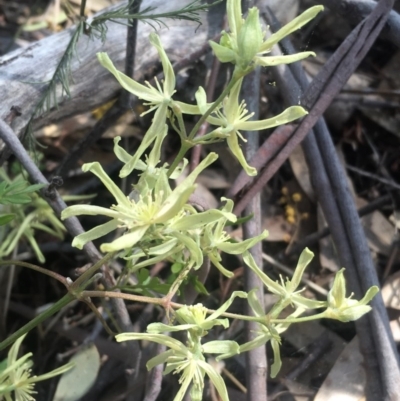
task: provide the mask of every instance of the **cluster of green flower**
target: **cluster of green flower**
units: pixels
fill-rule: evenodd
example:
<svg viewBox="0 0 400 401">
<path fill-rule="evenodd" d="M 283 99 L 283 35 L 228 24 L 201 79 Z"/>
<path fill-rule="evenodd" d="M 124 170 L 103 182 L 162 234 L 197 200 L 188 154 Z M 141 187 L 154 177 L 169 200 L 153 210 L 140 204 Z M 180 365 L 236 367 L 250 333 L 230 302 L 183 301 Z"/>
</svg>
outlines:
<svg viewBox="0 0 400 401">
<path fill-rule="evenodd" d="M 120 138 L 115 138 L 114 151 L 118 159 L 125 163 L 119 175 L 124 178 L 136 170 L 140 171 L 139 179 L 128 197 L 119 189 L 97 162 L 83 165 L 83 171 L 90 171 L 100 179 L 117 201 L 109 209 L 90 205 L 76 205 L 68 207 L 62 214 L 63 219 L 79 215 L 101 215 L 109 217 L 110 221 L 76 237 L 73 241 L 74 246 L 81 248 L 89 241 L 100 238 L 118 228 L 123 228 L 123 234 L 114 241 L 100 245 L 103 252 L 118 252 L 119 256 L 130 260 L 134 271 L 163 260 L 182 265 L 188 271 L 199 268 L 206 256 L 228 278 L 233 274 L 221 264 L 220 252 L 243 255 L 245 264 L 258 275 L 269 291 L 277 295 L 277 302 L 267 315 L 257 300 L 255 289 L 248 293 L 237 291 L 216 311 L 210 312 L 202 305 L 184 306 L 176 311 L 177 326 L 154 323 L 148 326 L 147 333 L 128 333 L 117 335 L 117 341 L 146 339 L 168 346 L 168 350 L 150 360 L 147 365 L 149 369 L 161 363 L 166 363 L 165 373 L 173 372 L 181 374 L 181 388 L 173 401 L 180 401 L 192 383 L 191 394 L 193 400 L 201 400 L 204 386 L 204 376 L 208 375 L 224 401 L 229 400 L 223 379 L 211 364 L 207 363 L 204 353 L 219 354 L 217 360 L 259 347 L 270 341 L 275 356 L 270 375 L 276 376 L 281 366 L 279 350 L 281 334 L 293 323 L 322 318 L 332 318 L 344 321 L 356 320 L 371 309 L 367 304 L 377 292 L 377 287 L 371 288 L 360 302 L 345 297 L 345 281 L 342 269 L 337 275 L 326 302 L 306 299 L 298 289 L 303 273 L 314 255 L 307 248 L 301 255 L 292 280 L 274 282 L 257 266 L 248 249 L 267 236 L 266 230 L 257 237 L 234 243 L 225 230 L 225 225 L 236 221 L 231 200 L 222 197 L 224 207 L 198 212 L 188 201 L 195 188 L 195 180 L 201 172 L 217 159 L 217 154 L 211 153 L 184 179 L 173 189 L 168 180 L 179 177 L 186 165 L 185 154 L 194 145 L 226 140 L 229 147 L 245 171 L 252 176 L 258 172 L 247 163 L 239 144 L 240 130 L 261 130 L 290 122 L 307 114 L 301 106 L 293 106 L 274 118 L 258 121 L 248 121 L 252 115 L 239 99 L 243 77 L 257 66 L 269 66 L 297 61 L 314 54 L 310 52 L 272 58 L 267 55 L 273 45 L 314 18 L 323 9 L 321 5 L 311 8 L 267 39 L 262 31 L 257 7 L 250 9 L 247 18 L 243 19 L 239 0 L 227 0 L 229 31 L 223 33 L 219 44 L 210 42 L 219 61 L 234 63 L 234 68 L 230 82 L 216 101 L 208 105 L 204 89 L 200 87 L 196 94 L 197 105 L 191 105 L 173 100 L 175 89 L 175 77 L 172 66 L 156 33 L 150 36 L 151 43 L 156 47 L 162 63 L 165 78 L 161 85 L 156 79 L 156 87 L 140 84 L 117 70 L 104 52 L 97 55 L 100 63 L 111 72 L 124 88 L 147 102 L 150 112 L 155 112 L 152 123 L 134 156 L 127 153 L 119 144 Z M 209 330 L 217 324 L 227 328 L 230 322 L 222 316 L 256 321 L 259 325 L 259 332 L 253 341 L 240 345 L 232 340 L 201 342 Z M 168 131 L 167 120 L 181 138 L 181 150 L 171 166 L 160 164 L 161 148 Z M 255 316 L 234 315 L 226 312 L 235 297 L 247 298 Z M 183 118 L 183 114 L 200 115 L 199 123 L 187 134 Z M 216 128 L 204 136 L 196 138 L 197 130 L 205 120 Z M 183 331 L 187 333 L 186 345 L 162 332 Z M 300 317 L 307 310 L 321 308 L 325 311 L 310 316 Z M 294 309 L 288 317 L 279 319 L 281 313 L 287 306 Z M 154 146 L 143 162 L 141 158 L 150 146 Z"/>
<path fill-rule="evenodd" d="M 18 359 L 18 354 L 20 346 L 26 335 L 22 335 L 12 346 L 8 354 L 8 358 L 1 362 L 0 363 L 0 400 L 11 401 L 34 401 L 33 394 L 35 393 L 34 389 L 35 383 L 52 378 L 65 372 L 73 367 L 73 363 L 69 363 L 43 375 L 37 376 L 31 374 L 31 368 L 33 364 L 31 358 L 33 353 L 28 353 Z"/>
</svg>

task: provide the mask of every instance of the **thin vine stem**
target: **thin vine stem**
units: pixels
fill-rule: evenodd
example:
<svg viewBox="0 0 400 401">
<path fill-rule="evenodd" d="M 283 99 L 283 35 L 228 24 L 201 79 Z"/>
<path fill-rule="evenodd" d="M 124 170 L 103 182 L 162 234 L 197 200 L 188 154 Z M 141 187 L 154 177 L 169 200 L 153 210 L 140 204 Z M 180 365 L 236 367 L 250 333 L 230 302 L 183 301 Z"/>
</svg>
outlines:
<svg viewBox="0 0 400 401">
<path fill-rule="evenodd" d="M 0 266 L 15 265 L 28 268 L 51 277 L 56 280 L 60 282 L 68 289 L 70 285 L 66 277 L 54 272 L 36 265 L 29 263 L 17 260 L 8 260 L 6 261 L 0 261 Z"/>
<path fill-rule="evenodd" d="M 81 0 L 80 9 L 80 15 L 81 17 L 85 17 L 85 16 L 86 0 Z"/>
<path fill-rule="evenodd" d="M 232 88 L 238 81 L 241 77 L 241 75 L 234 72 L 231 79 L 229 83 L 217 99 L 212 104 L 204 114 L 202 115 L 188 135 L 187 139 L 183 140 L 181 146 L 180 150 L 178 154 L 169 168 L 168 173 L 168 177 L 172 174 L 176 168 L 183 159 L 188 150 L 189 150 L 196 145 L 193 141 L 196 134 L 202 125 L 210 115 L 221 103 L 224 99 L 229 93 Z"/>
<path fill-rule="evenodd" d="M 202 115 L 193 128 L 189 134 L 188 137 L 189 140 L 193 140 L 197 132 L 200 128 L 201 126 L 215 109 L 218 107 L 229 93 L 232 88 L 238 81 L 241 77 L 235 73 L 234 73 L 229 83 L 220 95 L 213 103 L 206 112 Z"/>
<path fill-rule="evenodd" d="M 2 342 L 0 344 L 0 351 L 12 344 L 20 337 L 36 327 L 41 323 L 56 313 L 71 302 L 75 300 L 75 296 L 69 293 L 68 293 L 49 308 L 42 313 L 31 320 L 25 325 L 12 334 Z"/>
<path fill-rule="evenodd" d="M 69 290 L 71 291 L 75 291 L 82 287 L 86 281 L 92 277 L 95 272 L 101 268 L 101 267 L 115 256 L 115 253 L 108 253 L 101 259 L 94 264 L 89 268 L 70 285 Z"/>
</svg>

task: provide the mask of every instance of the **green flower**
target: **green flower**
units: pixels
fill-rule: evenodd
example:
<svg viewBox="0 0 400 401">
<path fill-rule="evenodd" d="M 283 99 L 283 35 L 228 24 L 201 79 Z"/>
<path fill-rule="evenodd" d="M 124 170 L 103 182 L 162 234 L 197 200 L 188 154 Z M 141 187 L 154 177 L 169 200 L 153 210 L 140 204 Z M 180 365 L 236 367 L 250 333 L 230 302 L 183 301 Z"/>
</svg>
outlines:
<svg viewBox="0 0 400 401">
<path fill-rule="evenodd" d="M 248 295 L 248 301 L 256 317 L 260 317 L 259 329 L 256 333 L 256 337 L 252 340 L 244 344 L 240 345 L 240 352 L 246 352 L 260 347 L 264 345 L 268 342 L 271 342 L 271 346 L 273 351 L 274 362 L 271 366 L 271 372 L 270 374 L 273 379 L 280 371 L 282 364 L 280 354 L 280 349 L 281 339 L 280 334 L 287 330 L 291 323 L 282 323 L 273 325 L 268 323 L 269 315 L 266 315 L 264 310 L 258 300 L 257 295 L 258 290 L 254 288 Z M 305 309 L 299 308 L 296 311 L 288 316 L 289 319 L 297 317 L 303 313 Z"/>
<path fill-rule="evenodd" d="M 219 45 L 211 40 L 210 44 L 217 58 L 222 62 L 230 62 L 236 65 L 236 69 L 244 73 L 248 73 L 255 65 L 268 66 L 272 66 L 291 63 L 316 54 L 312 52 L 302 52 L 297 54 L 284 56 L 266 56 L 274 45 L 289 34 L 299 29 L 315 17 L 319 12 L 323 10 L 323 6 L 317 6 L 310 8 L 264 41 L 264 34 L 263 34 L 259 17 L 259 11 L 256 7 L 250 8 L 246 20 L 242 18 L 241 4 L 239 0 L 227 0 L 227 14 L 230 33 L 223 32 Z"/>
<path fill-rule="evenodd" d="M 207 374 L 214 385 L 223 401 L 229 401 L 227 390 L 223 379 L 213 366 L 206 362 L 202 352 L 208 353 L 231 352 L 234 347 L 238 350 L 239 346 L 232 341 L 213 341 L 198 347 L 190 346 L 186 346 L 179 341 L 163 334 L 135 333 L 124 333 L 116 336 L 117 341 L 138 340 L 152 341 L 164 345 L 170 349 L 158 355 L 147 362 L 146 366 L 148 370 L 160 364 L 165 364 L 164 375 L 173 372 L 180 375 L 179 382 L 181 386 L 173 401 L 181 401 L 189 387 L 192 383 L 190 394 L 192 401 L 202 401 L 204 385 L 204 376 Z"/>
<path fill-rule="evenodd" d="M 100 179 L 114 197 L 117 203 L 109 208 L 89 205 L 75 205 L 67 208 L 61 213 L 61 218 L 65 219 L 72 216 L 85 215 L 102 215 L 112 218 L 109 222 L 103 224 L 75 237 L 72 245 L 80 249 L 88 242 L 106 235 L 112 231 L 122 227 L 126 230 L 122 236 L 110 243 L 102 244 L 100 248 L 103 252 L 114 252 L 131 248 L 141 240 L 150 227 L 159 228 L 180 217 L 185 215 L 184 207 L 195 188 L 194 182 L 201 171 L 215 161 L 218 156 L 214 153 L 210 153 L 184 181 L 172 191 L 166 178 L 162 175 L 151 190 L 136 194 L 132 198 L 125 195 L 104 171 L 100 163 L 96 162 L 85 164 L 82 168 L 83 172 L 90 171 Z"/>
<path fill-rule="evenodd" d="M 8 225 L 0 227 L 0 258 L 7 256 L 12 253 L 20 241 L 24 239 L 28 241 L 39 262 L 44 263 L 45 258 L 36 239 L 35 231 L 39 230 L 60 239 L 64 239 L 65 228 L 51 209 L 46 201 L 34 193 L 30 195 L 32 198 L 30 205 L 15 205 L 13 204 L 4 206 L 0 205 L 0 209 L 13 211 L 14 219 Z"/>
<path fill-rule="evenodd" d="M 280 114 L 269 119 L 254 121 L 247 121 L 252 117 L 254 113 L 249 113 L 244 102 L 239 102 L 239 96 L 242 83 L 242 78 L 233 87 L 228 97 L 225 98 L 222 109 L 217 110 L 206 119 L 210 124 L 220 127 L 201 138 L 227 138 L 227 143 L 230 149 L 248 175 L 253 176 L 257 174 L 257 170 L 253 167 L 249 166 L 245 158 L 242 150 L 239 144 L 239 138 L 246 142 L 240 132 L 241 130 L 250 131 L 257 131 L 274 127 L 288 123 L 306 115 L 307 111 L 303 108 L 299 106 L 293 106 L 288 108 Z M 203 88 L 199 86 L 199 90 L 196 93 L 196 99 L 201 113 L 204 114 L 208 108 L 206 100 L 206 94 Z"/>
<path fill-rule="evenodd" d="M 200 339 L 215 325 L 229 326 L 227 319 L 217 319 L 228 308 L 236 296 L 244 298 L 248 295 L 239 291 L 232 294 L 229 300 L 210 316 L 206 317 L 206 309 L 200 304 L 192 306 L 185 306 L 176 312 L 177 319 L 182 325 L 172 326 L 159 323 L 154 323 L 148 326 L 148 333 L 124 333 L 116 336 L 117 341 L 140 340 L 152 341 L 164 345 L 170 349 L 148 361 L 146 365 L 149 370 L 162 363 L 166 364 L 164 374 L 172 372 L 181 375 L 179 382 L 181 386 L 173 401 L 181 401 L 191 383 L 190 397 L 194 401 L 202 401 L 205 374 L 207 375 L 216 388 L 223 401 L 229 401 L 225 383 L 221 376 L 212 365 L 207 363 L 203 353 L 220 354 L 217 361 L 227 355 L 239 354 L 239 345 L 233 341 L 212 341 L 202 344 Z M 183 331 L 187 331 L 188 340 L 186 345 L 179 341 L 159 332 L 166 331 Z"/>
<path fill-rule="evenodd" d="M 201 247 L 205 255 L 209 257 L 210 261 L 219 269 L 221 273 L 227 277 L 233 277 L 233 273 L 222 266 L 221 261 L 220 251 L 234 255 L 242 254 L 257 243 L 268 236 L 268 231 L 265 231 L 259 235 L 241 242 L 232 242 L 232 239 L 224 229 L 224 228 L 229 218 L 222 218 L 217 221 L 207 224 L 204 229 L 201 240 Z M 228 213 L 232 212 L 233 208 L 233 201 L 226 198 L 221 198 L 222 201 L 226 201 L 226 203 L 222 210 L 223 212 Z"/>
<path fill-rule="evenodd" d="M 379 288 L 376 286 L 371 287 L 360 301 L 355 300 L 350 297 L 346 299 L 346 283 L 344 275 L 344 267 L 335 275 L 334 284 L 328 294 L 328 308 L 324 313 L 326 318 L 336 319 L 343 322 L 355 321 L 371 310 L 371 307 L 367 305 L 374 297 L 379 292 Z"/>
<path fill-rule="evenodd" d="M 152 333 L 172 332 L 181 331 L 194 331 L 198 336 L 202 336 L 206 335 L 208 331 L 216 325 L 221 325 L 226 329 L 229 325 L 228 319 L 219 319 L 218 317 L 228 309 L 236 297 L 247 298 L 247 293 L 240 291 L 234 291 L 228 300 L 219 308 L 207 317 L 207 309 L 201 304 L 190 306 L 185 305 L 176 311 L 176 318 L 180 325 L 168 325 L 161 323 L 152 323 L 147 328 L 147 332 Z"/>
<path fill-rule="evenodd" d="M 17 360 L 19 348 L 25 336 L 24 334 L 12 346 L 8 354 L 8 358 L 0 364 L 0 399 L 8 401 L 34 401 L 32 394 L 36 393 L 34 390 L 35 383 L 41 381 L 48 379 L 61 374 L 73 367 L 74 363 L 69 363 L 43 375 L 37 376 L 31 376 L 31 368 L 33 364 L 31 360 L 32 353 L 28 353 Z M 14 397 L 11 396 L 13 392 Z"/>
<path fill-rule="evenodd" d="M 270 312 L 270 317 L 276 317 L 285 308 L 290 305 L 306 309 L 313 309 L 326 307 L 327 303 L 322 301 L 311 300 L 302 296 L 301 293 L 304 289 L 297 290 L 305 269 L 311 261 L 314 255 L 307 247 L 301 254 L 292 279 L 287 278 L 285 283 L 281 275 L 281 282 L 275 281 L 269 277 L 258 267 L 251 254 L 248 252 L 244 253 L 243 259 L 248 267 L 255 272 L 270 292 L 277 295 L 280 299 Z"/>
<path fill-rule="evenodd" d="M 120 177 L 125 177 L 129 175 L 135 167 L 145 150 L 149 147 L 164 128 L 169 108 L 175 112 L 179 112 L 187 114 L 200 114 L 197 106 L 176 101 L 171 98 L 175 92 L 175 75 L 171 64 L 163 48 L 159 37 L 154 33 L 150 33 L 150 43 L 156 48 L 162 63 L 165 78 L 161 85 L 155 77 L 156 87 L 151 86 L 147 81 L 145 86 L 141 84 L 117 70 L 111 60 L 106 53 L 98 53 L 97 56 L 100 64 L 113 74 L 123 88 L 129 92 L 146 101 L 145 105 L 150 106 L 149 110 L 141 115 L 155 111 L 153 121 L 151 126 L 143 138 L 139 147 L 133 156 L 132 155 L 120 172 Z"/>
</svg>

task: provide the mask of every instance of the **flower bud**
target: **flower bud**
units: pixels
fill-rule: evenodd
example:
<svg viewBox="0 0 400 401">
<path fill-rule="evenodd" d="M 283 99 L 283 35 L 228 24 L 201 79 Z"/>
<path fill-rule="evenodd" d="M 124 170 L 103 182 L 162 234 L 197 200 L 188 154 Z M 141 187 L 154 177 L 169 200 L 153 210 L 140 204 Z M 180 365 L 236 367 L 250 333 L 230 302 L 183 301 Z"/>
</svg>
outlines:
<svg viewBox="0 0 400 401">
<path fill-rule="evenodd" d="M 263 36 L 261 27 L 259 19 L 259 12 L 258 8 L 254 7 L 249 10 L 248 15 L 243 25 L 240 30 L 237 41 L 238 45 L 238 58 L 239 56 L 238 64 L 242 69 L 246 69 L 251 63 L 254 58 L 257 54 L 262 44 L 263 40 Z"/>
</svg>

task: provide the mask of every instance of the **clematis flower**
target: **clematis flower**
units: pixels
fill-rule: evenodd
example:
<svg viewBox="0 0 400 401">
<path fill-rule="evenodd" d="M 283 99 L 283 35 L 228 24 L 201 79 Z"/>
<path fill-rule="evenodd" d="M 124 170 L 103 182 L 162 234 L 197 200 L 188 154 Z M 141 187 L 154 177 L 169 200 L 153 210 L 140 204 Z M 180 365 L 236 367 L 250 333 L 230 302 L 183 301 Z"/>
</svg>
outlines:
<svg viewBox="0 0 400 401">
<path fill-rule="evenodd" d="M 246 141 L 241 134 L 239 130 L 252 131 L 257 131 L 285 124 L 295 120 L 308 114 L 306 110 L 299 106 L 293 106 L 288 108 L 280 114 L 274 117 L 268 119 L 256 121 L 247 121 L 252 117 L 254 113 L 249 113 L 244 102 L 239 103 L 239 95 L 243 79 L 240 79 L 233 87 L 228 97 L 225 98 L 222 109 L 217 110 L 206 119 L 210 124 L 220 127 L 206 135 L 208 137 L 227 138 L 227 143 L 230 149 L 248 175 L 253 176 L 257 174 L 257 170 L 253 167 L 249 166 L 245 158 L 242 150 L 239 144 L 239 139 Z M 203 88 L 199 86 L 199 90 L 196 93 L 196 99 L 201 113 L 204 114 L 208 108 L 206 101 L 206 94 Z"/>
<path fill-rule="evenodd" d="M 217 325 L 221 325 L 226 329 L 229 325 L 228 319 L 219 319 L 219 316 L 225 312 L 230 306 L 236 297 L 247 298 L 247 294 L 242 291 L 234 291 L 231 295 L 229 299 L 214 312 L 207 316 L 207 309 L 201 303 L 191 306 L 185 305 L 176 311 L 176 318 L 180 325 L 169 325 L 161 323 L 152 323 L 148 325 L 147 330 L 150 333 L 172 332 L 181 331 L 195 330 L 199 336 L 203 336 L 207 334 L 207 331 Z"/>
<path fill-rule="evenodd" d="M 221 273 L 227 277 L 232 277 L 233 273 L 222 266 L 219 251 L 222 251 L 229 254 L 236 255 L 242 254 L 257 243 L 268 236 L 268 231 L 265 231 L 259 235 L 241 242 L 231 242 L 232 238 L 223 230 L 228 220 L 227 218 L 222 218 L 216 222 L 212 222 L 205 227 L 201 242 L 201 246 L 205 255 L 207 255 L 212 263 L 219 269 Z M 233 201 L 226 198 L 221 198 L 221 200 L 226 202 L 226 203 L 222 210 L 227 213 L 233 212 Z"/>
<path fill-rule="evenodd" d="M 61 215 L 61 220 L 72 216 L 85 215 L 102 215 L 112 218 L 109 222 L 103 224 L 75 237 L 72 245 L 80 249 L 88 242 L 101 237 L 120 227 L 127 229 L 125 233 L 111 243 L 102 244 L 100 248 L 103 252 L 113 252 L 132 248 L 146 233 L 151 226 L 164 225 L 170 221 L 184 215 L 184 207 L 195 188 L 194 182 L 201 171 L 214 162 L 218 156 L 214 153 L 210 153 L 181 184 L 171 191 L 167 180 L 161 180 L 155 185 L 153 190 L 144 194 L 136 194 L 135 199 L 126 196 L 105 172 L 99 162 L 88 163 L 81 166 L 84 172 L 90 171 L 100 179 L 114 197 L 117 203 L 109 208 L 90 205 L 74 205 L 66 208 Z"/>
<path fill-rule="evenodd" d="M 327 303 L 322 301 L 311 300 L 301 295 L 302 290 L 297 291 L 298 286 L 300 285 L 301 279 L 304 273 L 305 269 L 311 261 L 314 255 L 308 248 L 305 248 L 300 257 L 292 279 L 287 278 L 285 283 L 281 275 L 281 283 L 273 280 L 258 267 L 252 255 L 248 252 L 244 254 L 243 259 L 248 267 L 255 272 L 270 292 L 277 295 L 280 299 L 279 301 L 270 312 L 271 317 L 275 317 L 285 308 L 291 304 L 297 307 L 308 309 L 313 309 L 326 307 Z"/>
<path fill-rule="evenodd" d="M 34 401 L 33 394 L 37 392 L 34 389 L 35 383 L 41 381 L 46 380 L 70 370 L 74 365 L 73 363 L 69 363 L 43 375 L 37 376 L 31 376 L 31 367 L 34 365 L 31 359 L 32 353 L 28 353 L 20 358 L 18 360 L 18 352 L 21 344 L 26 335 L 23 335 L 14 343 L 9 352 L 6 360 L 0 363 L 0 399 L 7 401 Z M 14 397 L 10 396 L 14 393 Z"/>
<path fill-rule="evenodd" d="M 371 310 L 371 308 L 368 304 L 380 290 L 377 286 L 371 287 L 360 301 L 355 300 L 350 297 L 346 299 L 346 283 L 344 275 L 344 267 L 335 275 L 334 284 L 328 294 L 328 308 L 324 313 L 325 317 L 340 320 L 338 321 L 346 322 L 353 321 L 358 319 Z"/>
<path fill-rule="evenodd" d="M 173 401 L 181 401 L 192 383 L 190 394 L 192 401 L 201 401 L 203 397 L 204 383 L 204 377 L 207 375 L 217 390 L 220 396 L 223 401 L 229 401 L 227 390 L 223 379 L 211 364 L 207 363 L 202 353 L 232 352 L 233 348 L 239 349 L 238 344 L 232 341 L 214 341 L 195 347 L 190 345 L 186 346 L 183 343 L 164 334 L 134 333 L 124 333 L 116 336 L 116 341 L 141 340 L 150 341 L 164 345 L 170 349 L 149 360 L 146 365 L 148 370 L 160 364 L 166 364 L 163 375 L 173 372 L 180 375 L 179 383 L 181 386 Z"/>
<path fill-rule="evenodd" d="M 268 38 L 264 39 L 265 34 L 263 33 L 259 17 L 259 11 L 256 7 L 250 8 L 246 19 L 242 18 L 241 4 L 240 0 L 227 0 L 227 11 L 228 23 L 230 32 L 223 32 L 219 45 L 212 41 L 209 42 L 217 58 L 222 62 L 230 62 L 236 65 L 236 69 L 246 74 L 256 65 L 265 66 L 272 66 L 291 63 L 305 58 L 311 56 L 315 56 L 314 52 L 302 52 L 293 55 L 275 56 L 266 56 L 274 45 L 289 34 L 299 29 L 315 17 L 319 12 L 323 10 L 323 6 L 316 6 L 307 10 Z"/>
<path fill-rule="evenodd" d="M 191 383 L 190 396 L 193 401 L 201 401 L 203 397 L 204 383 L 204 376 L 208 376 L 214 385 L 223 401 L 229 401 L 227 390 L 223 379 L 211 364 L 207 363 L 204 354 L 220 354 L 215 360 L 219 360 L 227 355 L 234 355 L 239 353 L 239 345 L 233 341 L 226 340 L 209 341 L 202 345 L 201 340 L 214 325 L 222 325 L 226 328 L 229 324 L 228 319 L 217 319 L 221 314 L 226 311 L 236 296 L 246 298 L 247 294 L 237 290 L 217 311 L 206 317 L 207 309 L 201 304 L 181 307 L 176 313 L 177 320 L 182 324 L 176 326 L 154 323 L 149 325 L 146 333 L 124 333 L 116 336 L 116 341 L 137 340 L 152 341 L 164 345 L 170 349 L 148 361 L 146 366 L 149 370 L 162 363 L 166 364 L 164 374 L 173 372 L 181 375 L 179 382 L 181 386 L 173 401 L 181 401 Z M 181 342 L 159 332 L 168 331 L 183 331 L 187 332 L 188 339 L 186 345 Z"/>
<path fill-rule="evenodd" d="M 280 349 L 281 339 L 280 335 L 288 329 L 291 323 L 268 324 L 268 318 L 257 297 L 258 290 L 254 289 L 248 293 L 248 301 L 256 317 L 261 317 L 264 322 L 258 324 L 258 329 L 256 332 L 256 337 L 247 343 L 240 345 L 239 352 L 246 352 L 260 347 L 269 342 L 271 343 L 271 347 L 273 351 L 274 362 L 271 366 L 271 377 L 274 378 L 279 372 L 282 364 L 280 354 Z M 290 318 L 288 319 L 297 317 L 304 312 L 304 308 L 299 308 L 287 317 Z"/>
<path fill-rule="evenodd" d="M 175 92 L 175 75 L 171 64 L 163 48 L 159 37 L 154 33 L 150 33 L 150 43 L 156 48 L 162 63 L 164 74 L 164 80 L 161 85 L 155 77 L 156 87 L 152 86 L 147 82 L 143 85 L 137 82 L 116 69 L 109 56 L 105 53 L 98 53 L 97 56 L 100 64 L 113 74 L 123 88 L 129 92 L 146 101 L 145 105 L 150 106 L 149 110 L 141 114 L 142 116 L 147 113 L 155 111 L 153 121 L 151 126 L 144 136 L 138 149 L 122 169 L 120 173 L 120 177 L 125 177 L 129 175 L 135 167 L 145 150 L 149 147 L 164 128 L 168 112 L 168 108 L 187 114 L 199 114 L 198 107 L 171 99 Z"/>
</svg>

